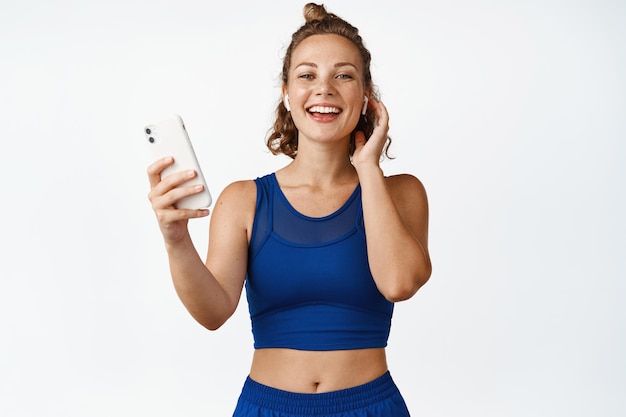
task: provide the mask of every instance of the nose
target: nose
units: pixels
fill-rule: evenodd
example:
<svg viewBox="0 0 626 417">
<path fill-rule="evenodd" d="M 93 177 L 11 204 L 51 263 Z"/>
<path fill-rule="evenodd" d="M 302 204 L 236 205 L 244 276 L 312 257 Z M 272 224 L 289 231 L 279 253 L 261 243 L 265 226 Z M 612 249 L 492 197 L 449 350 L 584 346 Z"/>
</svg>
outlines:
<svg viewBox="0 0 626 417">
<path fill-rule="evenodd" d="M 329 95 L 333 95 L 335 91 L 332 82 L 332 80 L 325 77 L 320 77 L 318 80 L 318 84 L 316 90 L 316 94 L 319 95 L 324 96 Z"/>
</svg>

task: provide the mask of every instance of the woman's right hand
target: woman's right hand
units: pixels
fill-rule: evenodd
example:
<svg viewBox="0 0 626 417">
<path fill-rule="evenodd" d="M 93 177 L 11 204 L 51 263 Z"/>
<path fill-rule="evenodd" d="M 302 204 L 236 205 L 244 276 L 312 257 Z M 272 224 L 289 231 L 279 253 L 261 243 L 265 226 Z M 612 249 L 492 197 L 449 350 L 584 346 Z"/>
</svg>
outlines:
<svg viewBox="0 0 626 417">
<path fill-rule="evenodd" d="M 199 218 L 208 216 L 210 210 L 206 209 L 193 210 L 189 209 L 176 209 L 174 205 L 178 201 L 183 198 L 198 193 L 202 191 L 202 186 L 188 186 L 176 188 L 179 185 L 193 178 L 198 174 L 194 171 L 180 171 L 162 178 L 161 174 L 163 170 L 174 163 L 173 157 L 166 157 L 155 162 L 148 167 L 147 170 L 150 186 L 150 190 L 148 197 L 155 213 L 162 233 L 166 243 L 175 243 L 184 239 L 188 234 L 187 224 L 189 219 L 194 218 Z"/>
</svg>

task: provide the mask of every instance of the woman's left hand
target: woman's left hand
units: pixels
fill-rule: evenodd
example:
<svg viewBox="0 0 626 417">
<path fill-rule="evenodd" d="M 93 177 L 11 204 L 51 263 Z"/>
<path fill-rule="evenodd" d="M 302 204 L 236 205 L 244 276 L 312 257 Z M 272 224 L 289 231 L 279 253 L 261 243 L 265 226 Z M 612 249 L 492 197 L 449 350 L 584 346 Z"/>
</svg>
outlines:
<svg viewBox="0 0 626 417">
<path fill-rule="evenodd" d="M 377 121 L 377 124 L 368 140 L 366 140 L 364 133 L 360 131 L 355 133 L 355 151 L 352 158 L 353 165 L 357 168 L 361 166 L 374 164 L 375 166 L 379 166 L 382 152 L 388 137 L 389 123 L 389 116 L 386 108 L 383 103 L 372 99 L 369 104 L 370 108 L 374 110 Z"/>
</svg>

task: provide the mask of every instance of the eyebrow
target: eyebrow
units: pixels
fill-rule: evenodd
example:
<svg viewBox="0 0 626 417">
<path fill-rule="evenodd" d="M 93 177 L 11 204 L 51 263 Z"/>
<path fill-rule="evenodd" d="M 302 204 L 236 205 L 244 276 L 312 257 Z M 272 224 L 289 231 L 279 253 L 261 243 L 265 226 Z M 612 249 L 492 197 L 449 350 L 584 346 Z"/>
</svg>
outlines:
<svg viewBox="0 0 626 417">
<path fill-rule="evenodd" d="M 334 68 L 344 67 L 345 66 L 349 66 L 354 68 L 358 70 L 357 66 L 349 62 L 341 62 L 334 64 Z M 303 66 L 308 66 L 312 67 L 317 68 L 317 64 L 316 64 L 312 62 L 303 62 L 294 67 L 294 69 L 296 69 Z"/>
</svg>

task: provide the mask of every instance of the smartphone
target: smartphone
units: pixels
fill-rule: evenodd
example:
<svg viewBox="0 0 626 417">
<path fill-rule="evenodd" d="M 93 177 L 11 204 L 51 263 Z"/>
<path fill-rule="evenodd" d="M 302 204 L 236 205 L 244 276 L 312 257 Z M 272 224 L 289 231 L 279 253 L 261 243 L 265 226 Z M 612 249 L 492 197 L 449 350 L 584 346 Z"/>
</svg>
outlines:
<svg viewBox="0 0 626 417">
<path fill-rule="evenodd" d="M 179 171 L 196 170 L 197 176 L 179 186 L 203 185 L 203 192 L 183 198 L 175 203 L 176 209 L 197 209 L 208 208 L 212 203 L 212 197 L 210 193 L 182 118 L 177 114 L 163 120 L 147 125 L 144 129 L 145 141 L 149 149 L 153 161 L 169 156 L 173 157 L 174 163 L 161 172 L 162 178 Z"/>
</svg>

